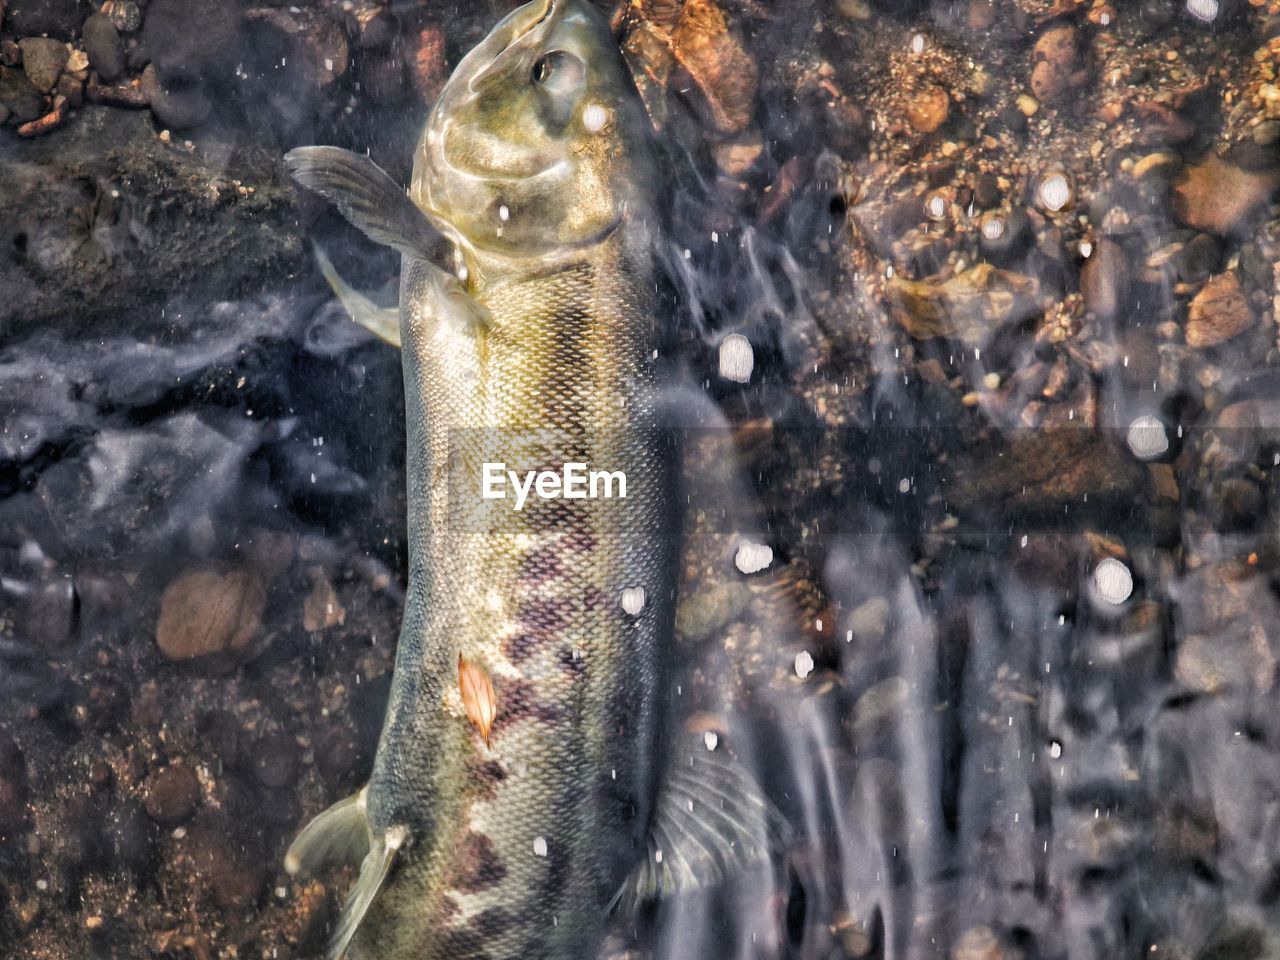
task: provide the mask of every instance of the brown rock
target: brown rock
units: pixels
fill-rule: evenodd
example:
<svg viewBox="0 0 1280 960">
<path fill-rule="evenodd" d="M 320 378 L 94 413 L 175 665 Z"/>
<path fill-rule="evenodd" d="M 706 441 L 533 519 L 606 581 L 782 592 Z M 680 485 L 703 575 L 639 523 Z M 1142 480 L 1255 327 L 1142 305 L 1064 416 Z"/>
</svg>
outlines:
<svg viewBox="0 0 1280 960">
<path fill-rule="evenodd" d="M 1268 625 L 1274 623 L 1280 610 L 1265 577 L 1244 562 L 1224 562 L 1204 565 L 1193 572 L 1179 585 L 1176 595 L 1179 643 L 1175 667 L 1177 679 L 1190 689 L 1203 692 L 1248 691 L 1264 693 L 1272 688 L 1275 679 L 1276 658 L 1268 640 Z"/>
<path fill-rule="evenodd" d="M 1078 45 L 1078 35 L 1075 27 L 1068 23 L 1055 23 L 1045 30 L 1037 40 L 1033 49 L 1033 67 L 1030 80 L 1033 93 L 1041 102 L 1054 103 L 1060 100 L 1072 86 L 1079 68 Z"/>
<path fill-rule="evenodd" d="M 166 826 L 173 826 L 186 821 L 191 817 L 200 799 L 200 785 L 193 771 L 188 767 L 181 765 L 170 765 L 154 772 L 143 785 L 143 804 L 148 814 L 159 823 Z"/>
<path fill-rule="evenodd" d="M 1103 239 L 1098 242 L 1092 255 L 1085 263 L 1081 273 L 1080 284 L 1087 308 L 1100 318 L 1109 318 L 1115 316 L 1127 298 L 1131 280 L 1128 258 L 1121 246 L 1110 239 Z"/>
<path fill-rule="evenodd" d="M 417 94 L 423 103 L 434 103 L 447 77 L 446 40 L 443 30 L 435 24 L 429 24 L 416 31 L 411 41 L 412 56 L 409 61 L 410 78 Z"/>
<path fill-rule="evenodd" d="M 730 26 L 728 18 L 715 0 L 687 0 L 671 38 L 671 48 L 676 60 L 688 73 L 704 97 L 711 121 L 718 130 L 728 133 L 736 132 L 746 127 L 752 120 L 758 86 L 758 67 Z"/>
<path fill-rule="evenodd" d="M 1003 960 L 1005 954 L 997 936 L 988 926 L 977 926 L 966 931 L 959 939 L 952 950 L 951 960 Z"/>
<path fill-rule="evenodd" d="M 19 41 L 23 59 L 23 69 L 33 86 L 43 93 L 51 93 L 69 58 L 69 51 L 66 45 L 60 41 L 51 38 L 29 37 Z"/>
<path fill-rule="evenodd" d="M 227 835 L 233 828 L 231 824 L 201 823 L 192 829 L 187 841 L 187 850 L 196 876 L 207 885 L 218 907 L 226 911 L 242 911 L 252 907 L 261 894 L 265 881 L 265 875 L 255 850 L 240 851 L 233 846 Z"/>
<path fill-rule="evenodd" d="M 905 108 L 906 118 L 913 128 L 922 133 L 931 133 L 940 128 L 949 116 L 950 98 L 943 88 L 931 85 L 921 90 L 908 101 Z"/>
<path fill-rule="evenodd" d="M 1179 221 L 1195 228 L 1222 236 L 1241 231 L 1256 208 L 1265 203 L 1280 183 L 1280 173 L 1273 171 L 1245 171 L 1212 155 L 1199 165 L 1187 169 L 1175 185 L 1174 210 Z"/>
<path fill-rule="evenodd" d="M 161 599 L 161 609 L 156 631 L 157 643 L 167 660 L 180 661 L 212 654 L 237 653 L 244 651 L 258 630 L 265 603 L 265 590 L 255 575 L 247 571 L 237 571 L 224 574 L 211 571 L 198 571 L 181 575 L 167 586 Z"/>
<path fill-rule="evenodd" d="M 926 281 L 914 281 L 895 276 L 890 282 L 888 293 L 894 317 L 915 340 L 942 337 L 954 338 L 971 345 L 980 345 L 999 329 L 1028 319 L 1038 313 L 1040 286 L 1035 278 L 998 268 L 983 262 L 941 283 Z"/>
<path fill-rule="evenodd" d="M 1118 504 L 1130 506 L 1144 496 L 1148 483 L 1148 473 L 1126 448 L 1093 429 L 1072 425 L 1029 431 L 1015 431 L 1011 443 L 997 451 L 974 451 L 957 470 L 950 498 L 959 508 L 995 510 L 1002 519 L 1013 513 L 1045 517 L 1076 517 L 1081 511 Z"/>
<path fill-rule="evenodd" d="M 1237 274 L 1233 270 L 1209 280 L 1190 304 L 1185 334 L 1188 345 L 1203 349 L 1221 344 L 1243 333 L 1253 325 L 1256 318 L 1241 288 Z"/>
<path fill-rule="evenodd" d="M 309 570 L 312 583 L 312 588 L 304 601 L 303 614 L 303 627 L 309 632 L 316 632 L 345 622 L 346 611 L 340 602 L 331 583 L 322 568 L 317 567 Z"/>
</svg>

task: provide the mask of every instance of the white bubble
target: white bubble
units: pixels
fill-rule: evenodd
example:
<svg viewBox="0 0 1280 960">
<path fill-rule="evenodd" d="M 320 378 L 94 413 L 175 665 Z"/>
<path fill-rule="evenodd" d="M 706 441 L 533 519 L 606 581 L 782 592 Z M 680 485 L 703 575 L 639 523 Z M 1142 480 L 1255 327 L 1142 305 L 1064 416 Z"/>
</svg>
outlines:
<svg viewBox="0 0 1280 960">
<path fill-rule="evenodd" d="M 1038 192 L 1040 201 L 1044 208 L 1052 212 L 1060 211 L 1068 204 L 1071 198 L 1071 188 L 1066 176 L 1060 173 L 1052 173 L 1045 177 L 1040 183 Z"/>
<path fill-rule="evenodd" d="M 638 616 L 644 608 L 646 601 L 646 593 L 643 587 L 631 587 L 623 590 L 621 595 L 620 604 L 624 612 L 632 616 Z"/>
<path fill-rule="evenodd" d="M 1219 0 L 1187 0 L 1185 9 L 1196 19 L 1205 23 L 1211 22 L 1217 18 L 1220 7 Z"/>
<path fill-rule="evenodd" d="M 714 751 L 718 744 L 718 735 L 713 731 L 708 731 L 704 733 L 703 741 L 708 751 Z"/>
<path fill-rule="evenodd" d="M 1062 754 L 1062 744 L 1056 741 L 1051 741 L 1049 752 L 1052 759 L 1059 759 Z"/>
<path fill-rule="evenodd" d="M 807 651 L 802 651 L 795 656 L 794 668 L 798 678 L 805 679 L 813 672 L 815 665 L 812 655 Z"/>
<path fill-rule="evenodd" d="M 739 571 L 745 574 L 753 574 L 761 571 L 770 566 L 773 561 L 773 549 L 767 545 L 746 541 L 739 545 L 735 555 L 735 564 Z"/>
<path fill-rule="evenodd" d="M 1126 602 L 1132 594 L 1134 585 L 1132 573 L 1124 563 L 1114 558 L 1105 558 L 1095 567 L 1093 577 L 1094 585 L 1100 598 L 1107 603 L 1118 606 Z"/>
<path fill-rule="evenodd" d="M 901 494 L 906 494 L 910 492 L 911 486 L 911 482 L 909 478 L 902 478 L 898 485 L 898 489 Z"/>
<path fill-rule="evenodd" d="M 507 222 L 510 218 L 510 212 L 509 208 L 505 203 L 499 206 L 498 214 L 499 218 L 502 222 Z"/>
<path fill-rule="evenodd" d="M 1087 259 L 1091 256 L 1094 248 L 1091 241 L 1086 240 L 1080 243 L 1079 250 L 1082 258 Z"/>
<path fill-rule="evenodd" d="M 1127 430 L 1126 441 L 1132 453 L 1140 459 L 1147 460 L 1158 458 L 1169 450 L 1169 440 L 1164 423 L 1155 415 L 1143 415 L 1134 419 Z"/>
<path fill-rule="evenodd" d="M 719 352 L 719 374 L 725 379 L 740 383 L 748 383 L 754 367 L 754 354 L 750 342 L 746 337 L 735 333 L 728 336 L 721 342 Z"/>
<path fill-rule="evenodd" d="M 912 38 L 910 47 L 913 54 L 919 55 L 923 53 L 926 48 L 927 42 L 926 37 L 920 33 L 916 33 Z"/>
<path fill-rule="evenodd" d="M 935 219 L 940 220 L 946 216 L 947 210 L 947 202 L 945 197 L 936 194 L 928 200 L 927 207 L 927 211 L 930 216 Z"/>
<path fill-rule="evenodd" d="M 1004 219 L 997 215 L 987 217 L 983 220 L 981 229 L 984 238 L 990 241 L 996 241 L 1003 237 L 1006 227 Z"/>
<path fill-rule="evenodd" d="M 539 836 L 534 840 L 533 847 L 533 851 L 536 856 L 545 858 L 548 854 L 548 843 L 544 836 Z"/>
<path fill-rule="evenodd" d="M 590 103 L 583 109 L 582 120 L 584 128 L 590 133 L 599 133 L 607 125 L 610 115 L 608 109 L 599 103 Z"/>
</svg>

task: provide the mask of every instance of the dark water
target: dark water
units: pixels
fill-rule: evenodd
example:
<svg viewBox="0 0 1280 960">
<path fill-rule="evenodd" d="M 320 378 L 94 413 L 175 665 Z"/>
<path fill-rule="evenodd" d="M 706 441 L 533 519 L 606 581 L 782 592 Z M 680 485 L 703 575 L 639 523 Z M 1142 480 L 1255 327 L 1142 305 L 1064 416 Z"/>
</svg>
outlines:
<svg viewBox="0 0 1280 960">
<path fill-rule="evenodd" d="M 639 958 L 1268 958 L 1280 954 L 1280 561 L 1277 279 L 1280 275 L 1280 10 L 1274 0 L 958 0 L 951 2 L 636 0 L 616 25 L 668 158 L 673 274 L 687 307 L 678 365 L 709 418 L 688 439 L 689 514 L 677 622 L 683 721 L 750 765 L 787 821 L 770 868 L 616 924 L 607 954 Z M 0 758 L 0 957 L 319 957 L 346 879 L 290 880 L 281 856 L 305 818 L 364 783 L 385 704 L 404 585 L 404 422 L 399 355 L 350 323 L 316 271 L 307 242 L 318 241 L 361 290 L 389 292 L 399 264 L 285 179 L 279 158 L 293 146 L 327 142 L 365 151 L 403 182 L 418 128 L 447 73 L 508 6 L 439 3 L 253 5 L 114 0 L 102 12 L 75 0 L 0 1 Z"/>
</svg>

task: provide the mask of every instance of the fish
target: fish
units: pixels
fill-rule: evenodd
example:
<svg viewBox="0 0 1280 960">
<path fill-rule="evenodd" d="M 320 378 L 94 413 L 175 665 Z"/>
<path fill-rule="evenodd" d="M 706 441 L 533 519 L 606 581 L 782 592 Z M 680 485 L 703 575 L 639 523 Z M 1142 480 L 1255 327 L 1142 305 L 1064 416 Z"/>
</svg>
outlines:
<svg viewBox="0 0 1280 960">
<path fill-rule="evenodd" d="M 290 150 L 285 162 L 297 182 L 324 195 L 368 237 L 401 253 L 400 300 L 396 318 L 344 284 L 326 260 L 320 265 L 354 318 L 402 349 L 407 418 L 408 584 L 386 715 L 368 784 L 310 821 L 291 846 L 284 864 L 291 875 L 351 864 L 359 870 L 327 947 L 329 960 L 581 960 L 594 955 L 612 922 L 662 898 L 722 881 L 765 859 L 775 811 L 756 782 L 726 749 L 682 733 L 672 706 L 673 627 L 679 535 L 674 444 L 662 425 L 659 361 L 674 322 L 662 292 L 662 180 L 647 116 L 604 17 L 586 0 L 532 0 L 509 14 L 458 64 L 425 122 L 406 190 L 367 157 L 326 145 Z M 491 464 L 544 473 L 585 464 L 626 477 L 625 497 L 530 497 L 519 511 L 507 500 L 483 497 L 482 476 Z"/>
</svg>

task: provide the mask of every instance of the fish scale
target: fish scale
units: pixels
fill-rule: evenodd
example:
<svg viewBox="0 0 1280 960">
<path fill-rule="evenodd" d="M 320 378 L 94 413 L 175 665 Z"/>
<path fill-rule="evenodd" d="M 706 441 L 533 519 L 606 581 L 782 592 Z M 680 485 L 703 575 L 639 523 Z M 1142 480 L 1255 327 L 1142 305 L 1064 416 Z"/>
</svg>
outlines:
<svg viewBox="0 0 1280 960">
<path fill-rule="evenodd" d="M 410 489 L 431 486 L 434 495 L 420 536 L 431 545 L 408 587 L 430 613 L 418 629 L 401 633 L 396 680 L 425 660 L 452 664 L 459 654 L 489 670 L 500 707 L 489 745 L 459 717 L 444 715 L 430 697 L 398 697 L 389 713 L 384 742 L 400 741 L 396 751 L 381 751 L 372 782 L 395 782 L 396 767 L 433 772 L 429 791 L 416 775 L 411 798 L 392 792 L 369 812 L 374 832 L 407 819 L 429 820 L 440 796 L 457 789 L 457 765 L 437 762 L 439 735 L 400 737 L 399 730 L 423 730 L 447 718 L 466 731 L 461 750 L 498 763 L 504 776 L 487 797 L 477 794 L 456 800 L 450 821 L 435 824 L 436 848 L 420 859 L 409 852 L 402 885 L 416 888 L 418 922 L 406 922 L 393 897 L 385 896 L 356 940 L 378 941 L 381 957 L 398 958 L 391 936 L 416 957 L 553 957 L 581 935 L 574 924 L 582 903 L 594 903 L 601 914 L 622 881 L 616 851 L 641 844 L 636 820 L 650 800 L 633 787 L 657 729 L 657 687 L 670 616 L 654 604 L 632 617 L 619 605 L 622 589 L 640 587 L 652 598 L 671 592 L 670 464 L 653 445 L 658 431 L 652 388 L 653 283 L 626 271 L 616 246 L 608 243 L 588 265 L 474 292 L 493 313 L 493 335 L 477 337 L 464 329 L 415 349 L 412 334 L 406 339 L 409 446 L 428 453 L 411 465 Z M 486 461 L 524 470 L 569 460 L 626 473 L 627 499 L 531 501 L 519 512 L 507 501 L 481 501 L 478 484 Z M 474 889 L 459 889 L 450 852 L 472 833 L 485 837 L 495 866 Z M 491 609 L 489 593 L 495 584 L 511 586 L 502 592 L 508 623 Z M 420 302 L 413 270 L 403 284 L 402 303 Z M 429 485 L 436 462 L 449 464 L 450 483 Z M 432 320 L 410 314 L 408 329 L 431 330 Z M 393 935 L 377 915 L 400 916 Z M 534 853 L 539 837 L 546 843 L 546 857 Z"/>
</svg>

